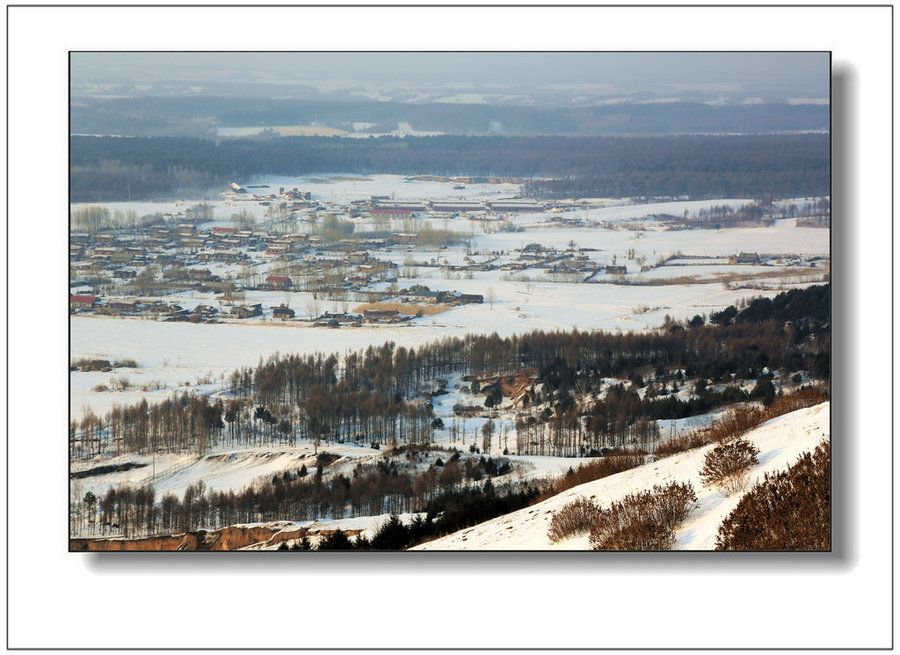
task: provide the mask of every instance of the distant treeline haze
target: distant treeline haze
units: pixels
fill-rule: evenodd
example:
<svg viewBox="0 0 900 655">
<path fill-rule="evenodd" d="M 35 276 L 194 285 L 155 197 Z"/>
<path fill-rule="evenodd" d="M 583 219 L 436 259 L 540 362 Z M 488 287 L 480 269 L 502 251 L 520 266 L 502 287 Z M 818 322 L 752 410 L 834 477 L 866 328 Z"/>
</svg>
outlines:
<svg viewBox="0 0 900 655">
<path fill-rule="evenodd" d="M 402 123 L 408 123 L 414 130 L 469 135 L 502 134 L 512 136 L 541 134 L 576 135 L 630 134 L 760 134 L 776 132 L 828 130 L 831 109 L 826 105 L 755 104 L 713 106 L 697 102 L 653 103 L 625 103 L 603 106 L 547 107 L 450 103 L 428 103 L 211 97 L 139 97 L 105 99 L 81 98 L 71 105 L 71 129 L 73 134 L 100 134 L 130 136 L 211 136 L 221 126 L 274 126 L 317 125 L 353 131 L 353 123 L 366 121 L 368 133 L 391 133 Z"/>
<path fill-rule="evenodd" d="M 544 177 L 557 179 L 529 184 L 525 191 L 536 197 L 589 196 L 792 197 L 823 196 L 829 194 L 830 140 L 826 134 L 756 136 L 576 137 L 492 137 L 450 136 L 352 139 L 332 137 L 286 137 L 274 139 L 231 139 L 218 142 L 210 139 L 170 137 L 70 137 L 70 186 L 72 202 L 97 202 L 170 196 L 179 190 L 216 187 L 231 181 L 248 181 L 263 175 L 300 175 L 337 172 L 352 173 L 430 174 L 451 176 Z"/>
</svg>

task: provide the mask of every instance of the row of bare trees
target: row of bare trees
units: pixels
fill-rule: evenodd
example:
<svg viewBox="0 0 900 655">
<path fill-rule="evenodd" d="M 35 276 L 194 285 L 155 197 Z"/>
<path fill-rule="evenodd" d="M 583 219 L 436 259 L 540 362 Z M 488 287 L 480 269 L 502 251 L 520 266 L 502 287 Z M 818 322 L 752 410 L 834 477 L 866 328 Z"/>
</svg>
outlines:
<svg viewBox="0 0 900 655">
<path fill-rule="evenodd" d="M 220 528 L 235 524 L 289 519 L 299 521 L 317 518 L 334 518 L 420 511 L 443 494 L 463 491 L 487 477 L 506 474 L 511 470 L 509 462 L 503 459 L 461 458 L 457 452 L 445 463 L 433 464 L 423 470 L 399 466 L 395 460 L 357 466 L 349 477 L 342 474 L 325 476 L 330 457 L 324 452 L 312 474 L 304 468 L 261 479 L 241 491 L 210 491 L 201 481 L 189 486 L 180 498 L 170 492 L 160 496 L 151 485 L 134 487 L 127 485 L 111 487 L 99 498 L 89 491 L 73 502 L 72 534 L 115 535 L 131 537 Z"/>
<path fill-rule="evenodd" d="M 652 404 L 633 390 L 645 386 L 644 377 L 663 381 L 690 378 L 727 382 L 760 377 L 765 366 L 785 373 L 804 370 L 821 379 L 829 376 L 830 335 L 827 331 L 798 337 L 798 326 L 774 319 L 713 326 L 704 325 L 636 334 L 618 334 L 599 331 L 534 332 L 502 338 L 495 334 L 441 339 L 414 349 L 389 343 L 345 354 L 275 355 L 255 366 L 237 369 L 228 377 L 231 398 L 223 402 L 183 394 L 152 405 L 145 400 L 130 407 L 117 407 L 101 417 L 89 412 L 69 426 L 73 458 L 88 458 L 104 452 L 204 452 L 217 444 L 254 445 L 302 440 L 389 444 L 424 443 L 433 438 L 432 411 L 428 396 L 438 378 L 460 372 L 508 375 L 526 369 L 536 369 L 543 393 L 528 392 L 531 406 L 547 403 L 541 414 L 519 417 L 527 453 L 577 455 L 596 449 L 638 442 L 645 446 L 656 438 L 655 424 L 640 419 L 677 418 L 740 399 L 699 390 L 695 404 L 680 403 L 672 396 L 661 398 L 654 386 Z M 603 378 L 632 379 L 632 388 L 609 391 L 601 404 L 580 408 L 577 404 L 597 395 Z"/>
</svg>

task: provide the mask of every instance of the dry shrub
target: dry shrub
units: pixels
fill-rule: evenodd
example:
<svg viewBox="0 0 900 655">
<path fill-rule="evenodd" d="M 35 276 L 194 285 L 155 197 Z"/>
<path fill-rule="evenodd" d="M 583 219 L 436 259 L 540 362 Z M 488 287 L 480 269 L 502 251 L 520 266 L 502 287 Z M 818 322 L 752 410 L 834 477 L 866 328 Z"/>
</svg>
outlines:
<svg viewBox="0 0 900 655">
<path fill-rule="evenodd" d="M 825 402 L 829 400 L 829 395 L 825 391 L 818 387 L 809 386 L 803 387 L 791 393 L 780 396 L 776 396 L 775 400 L 767 407 L 764 410 L 768 417 L 766 420 L 794 411 L 816 405 Z"/>
<path fill-rule="evenodd" d="M 451 308 L 450 305 L 440 304 L 422 304 L 395 302 L 381 302 L 379 303 L 367 303 L 359 305 L 355 308 L 355 312 L 362 313 L 367 310 L 396 310 L 401 314 L 415 316 L 419 315 L 426 316 L 435 315 L 446 311 Z"/>
<path fill-rule="evenodd" d="M 665 457 L 689 450 L 707 445 L 709 441 L 702 430 L 693 430 L 665 441 L 656 448 L 655 453 L 658 457 Z"/>
<path fill-rule="evenodd" d="M 719 527 L 716 545 L 716 550 L 797 550 L 826 551 L 830 549 L 831 506 L 830 499 L 830 442 L 823 442 L 811 453 L 804 453 L 789 470 L 769 474 L 743 497 L 738 505 Z"/>
<path fill-rule="evenodd" d="M 830 396 L 818 387 L 803 387 L 793 392 L 778 397 L 767 407 L 744 406 L 733 408 L 727 411 L 724 416 L 704 429 L 685 434 L 663 442 L 655 451 L 656 456 L 664 457 L 712 443 L 736 439 L 756 427 L 767 421 L 782 415 L 828 401 Z"/>
<path fill-rule="evenodd" d="M 588 498 L 579 497 L 556 512 L 552 515 L 548 536 L 552 542 L 556 543 L 570 536 L 588 532 L 600 515 L 600 507 Z"/>
<path fill-rule="evenodd" d="M 744 406 L 728 410 L 723 417 L 708 427 L 705 434 L 708 443 L 726 441 L 737 438 L 766 421 L 764 410 L 753 406 Z"/>
<path fill-rule="evenodd" d="M 696 506 L 697 497 L 691 484 L 673 482 L 665 486 L 656 485 L 652 489 L 625 496 L 621 501 L 615 502 L 607 509 L 600 509 L 600 515 L 591 528 L 590 543 L 593 550 L 627 550 L 631 551 L 670 550 L 674 544 L 674 531 Z"/>
<path fill-rule="evenodd" d="M 571 471 L 555 481 L 536 498 L 535 503 L 548 499 L 562 492 L 582 484 L 593 481 L 643 465 L 645 461 L 646 454 L 642 450 L 629 453 L 603 456 L 587 463 Z"/>
<path fill-rule="evenodd" d="M 750 468 L 758 462 L 757 456 L 760 451 L 755 445 L 744 439 L 739 439 L 717 444 L 704 458 L 704 464 L 700 471 L 700 476 L 706 486 L 718 488 L 723 495 L 727 496 L 746 488 L 749 477 Z"/>
</svg>

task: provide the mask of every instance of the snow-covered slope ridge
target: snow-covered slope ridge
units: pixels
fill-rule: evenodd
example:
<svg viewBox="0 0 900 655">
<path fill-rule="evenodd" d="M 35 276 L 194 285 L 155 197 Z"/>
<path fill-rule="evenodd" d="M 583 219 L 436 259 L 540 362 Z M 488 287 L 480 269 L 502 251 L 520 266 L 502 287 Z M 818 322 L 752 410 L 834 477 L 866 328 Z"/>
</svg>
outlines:
<svg viewBox="0 0 900 655">
<path fill-rule="evenodd" d="M 629 494 L 674 481 L 691 482 L 698 496 L 698 506 L 676 532 L 676 550 L 713 550 L 718 526 L 740 501 L 741 493 L 724 498 L 715 490 L 704 487 L 699 475 L 704 455 L 714 446 L 710 446 L 678 454 L 640 467 L 572 488 L 540 503 L 421 545 L 415 549 L 444 550 L 532 550 L 555 549 L 590 550 L 587 533 L 556 544 L 551 543 L 547 535 L 552 513 L 579 497 L 588 497 L 605 506 Z M 759 448 L 758 464 L 752 469 L 748 489 L 766 473 L 789 468 L 803 452 L 811 450 L 830 434 L 828 402 L 797 411 L 770 420 L 744 436 Z"/>
</svg>

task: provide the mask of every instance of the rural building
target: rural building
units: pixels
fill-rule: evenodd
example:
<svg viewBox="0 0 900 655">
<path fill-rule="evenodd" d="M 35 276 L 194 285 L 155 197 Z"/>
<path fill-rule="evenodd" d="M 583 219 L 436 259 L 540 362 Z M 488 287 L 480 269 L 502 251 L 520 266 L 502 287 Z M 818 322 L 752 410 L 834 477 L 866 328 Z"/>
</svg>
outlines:
<svg viewBox="0 0 900 655">
<path fill-rule="evenodd" d="M 137 312 L 139 308 L 139 302 L 135 300 L 114 300 L 112 299 L 107 301 L 105 307 L 109 313 L 116 314 Z"/>
<path fill-rule="evenodd" d="M 623 265 L 609 265 L 605 267 L 605 273 L 611 275 L 623 275 L 627 274 L 627 267 Z"/>
<path fill-rule="evenodd" d="M 459 212 L 463 213 L 472 212 L 485 211 L 485 206 L 482 202 L 468 201 L 433 201 L 430 203 L 432 212 Z"/>
<path fill-rule="evenodd" d="M 752 253 L 740 252 L 734 259 L 734 263 L 741 264 L 756 264 L 760 262 L 760 258 L 758 253 Z"/>
<path fill-rule="evenodd" d="M 395 201 L 393 202 L 379 202 L 373 210 L 378 210 L 380 209 L 407 212 L 414 212 L 418 211 L 423 212 L 428 210 L 427 206 L 424 202 L 418 201 Z"/>
<path fill-rule="evenodd" d="M 260 302 L 256 304 L 239 306 L 235 306 L 232 311 L 232 314 L 237 318 L 248 318 L 262 315 L 262 307 Z"/>
<path fill-rule="evenodd" d="M 201 304 L 196 306 L 194 313 L 199 315 L 203 317 L 211 317 L 218 313 L 218 308 L 209 305 Z"/>
<path fill-rule="evenodd" d="M 282 320 L 291 319 L 295 317 L 295 311 L 286 306 L 282 305 L 283 306 L 273 307 L 273 318 Z"/>
<path fill-rule="evenodd" d="M 74 310 L 87 309 L 93 309 L 99 301 L 98 297 L 90 295 L 72 295 L 70 298 L 70 309 Z"/>
<path fill-rule="evenodd" d="M 265 284 L 269 288 L 277 290 L 284 290 L 292 288 L 292 281 L 290 277 L 284 276 L 277 276 L 271 275 L 266 277 Z"/>
<path fill-rule="evenodd" d="M 400 320 L 400 316 L 398 310 L 365 310 L 364 313 L 365 320 L 368 322 L 395 322 Z"/>
<path fill-rule="evenodd" d="M 407 218 L 412 215 L 412 211 L 408 209 L 374 208 L 370 210 L 370 216 L 376 217 L 399 218 Z"/>
<path fill-rule="evenodd" d="M 502 200 L 500 201 L 488 201 L 487 204 L 492 211 L 499 212 L 534 211 L 540 211 L 544 209 L 544 205 L 535 201 L 523 200 Z"/>
</svg>

